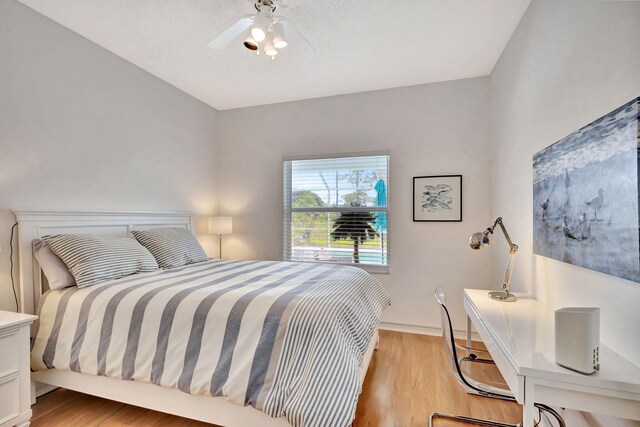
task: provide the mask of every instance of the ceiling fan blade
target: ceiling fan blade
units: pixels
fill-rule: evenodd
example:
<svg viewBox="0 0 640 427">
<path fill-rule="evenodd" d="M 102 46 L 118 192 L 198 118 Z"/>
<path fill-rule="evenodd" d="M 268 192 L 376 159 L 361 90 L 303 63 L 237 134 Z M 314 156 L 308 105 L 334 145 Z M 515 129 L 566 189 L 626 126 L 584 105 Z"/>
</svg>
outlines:
<svg viewBox="0 0 640 427">
<path fill-rule="evenodd" d="M 289 43 L 296 47 L 300 47 L 306 50 L 308 50 L 314 53 L 318 53 L 315 49 L 309 42 L 296 28 L 291 21 L 283 17 L 277 17 L 278 21 L 282 23 L 285 28 L 286 33 L 293 43 Z"/>
<path fill-rule="evenodd" d="M 297 8 L 297 7 L 302 6 L 315 0 L 276 0 L 275 2 L 277 9 L 281 10 Z"/>
<path fill-rule="evenodd" d="M 237 21 L 225 30 L 214 39 L 206 45 L 213 49 L 219 49 L 224 47 L 239 36 L 246 30 L 251 26 L 255 19 L 255 15 L 246 15 Z"/>
</svg>

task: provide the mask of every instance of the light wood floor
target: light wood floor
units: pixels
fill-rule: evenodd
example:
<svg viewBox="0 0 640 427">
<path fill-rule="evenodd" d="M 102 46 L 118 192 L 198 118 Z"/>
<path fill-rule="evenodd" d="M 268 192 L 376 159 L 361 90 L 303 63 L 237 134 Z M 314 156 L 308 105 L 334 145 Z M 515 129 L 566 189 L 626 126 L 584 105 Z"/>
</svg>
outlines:
<svg viewBox="0 0 640 427">
<path fill-rule="evenodd" d="M 515 403 L 482 397 L 467 395 L 455 380 L 452 369 L 444 351 L 442 338 L 386 331 L 380 331 L 380 347 L 374 354 L 359 401 L 354 427 L 396 427 L 427 426 L 427 418 L 431 412 L 437 411 L 477 417 L 513 423 L 522 421 L 521 407 Z M 133 425 L 138 426 L 206 426 L 206 424 L 66 390 L 57 390 L 39 399 L 33 407 L 32 427 L 111 426 Z M 457 425 L 440 419 L 436 425 L 444 427 Z"/>
</svg>

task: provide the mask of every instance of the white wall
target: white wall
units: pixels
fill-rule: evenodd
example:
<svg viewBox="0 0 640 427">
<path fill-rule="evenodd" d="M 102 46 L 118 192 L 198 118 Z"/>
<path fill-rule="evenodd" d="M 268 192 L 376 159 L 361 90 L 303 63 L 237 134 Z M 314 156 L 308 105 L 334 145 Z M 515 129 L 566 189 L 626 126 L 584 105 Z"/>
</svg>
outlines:
<svg viewBox="0 0 640 427">
<path fill-rule="evenodd" d="M 489 96 L 487 78 L 473 79 L 348 95 L 221 112 L 221 143 L 217 168 L 221 185 L 219 202 L 220 212 L 234 216 L 234 234 L 225 238 L 225 255 L 234 258 L 265 259 L 282 259 L 282 156 L 380 150 L 391 150 L 389 195 L 390 210 L 391 274 L 376 276 L 390 292 L 393 302 L 384 315 L 384 322 L 417 326 L 440 327 L 440 320 L 432 290 L 440 284 L 447 291 L 453 311 L 456 328 L 465 328 L 461 295 L 463 287 L 486 287 L 490 272 L 490 252 L 473 252 L 467 245 L 469 233 L 486 227 L 490 221 L 490 162 L 488 146 Z M 462 173 L 463 177 L 463 223 L 412 223 L 412 176 Z"/>
<path fill-rule="evenodd" d="M 534 0 L 525 15 L 491 76 L 492 113 L 491 126 L 494 151 L 493 172 L 493 214 L 503 216 L 514 240 L 521 245 L 513 280 L 514 288 L 531 292 L 554 309 L 572 305 L 601 307 L 601 337 L 603 342 L 636 364 L 640 364 L 640 284 L 532 254 L 532 155 L 594 120 L 640 95 L 640 2 L 539 1 Z M 614 421 L 591 418 L 588 425 L 614 426 Z M 499 257 L 493 274 L 497 280 L 507 257 Z M 584 425 L 576 420 L 574 426 Z"/>
<path fill-rule="evenodd" d="M 0 246 L 0 309 L 15 310 L 9 275 L 9 231 L 15 219 L 9 209 L 16 208 L 139 210 L 190 210 L 202 213 L 214 212 L 216 192 L 214 144 L 217 130 L 217 111 L 13 0 L 0 0 Z"/>
</svg>

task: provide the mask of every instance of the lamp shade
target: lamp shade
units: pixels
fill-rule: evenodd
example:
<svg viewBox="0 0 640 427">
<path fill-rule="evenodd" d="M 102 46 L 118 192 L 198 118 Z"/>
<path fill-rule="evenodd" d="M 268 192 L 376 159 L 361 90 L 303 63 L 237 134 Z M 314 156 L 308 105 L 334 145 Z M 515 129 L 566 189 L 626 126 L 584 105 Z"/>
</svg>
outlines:
<svg viewBox="0 0 640 427">
<path fill-rule="evenodd" d="M 255 18 L 253 24 L 250 29 L 250 33 L 252 38 L 257 42 L 262 42 L 265 38 L 269 22 L 268 18 L 265 15 L 265 13 L 261 13 L 259 12 Z"/>
<path fill-rule="evenodd" d="M 273 43 L 274 37 L 272 32 L 269 32 L 265 39 L 264 52 L 267 56 L 269 56 L 273 59 L 278 53 L 277 49 L 274 47 Z"/>
<path fill-rule="evenodd" d="M 209 234 L 222 235 L 232 234 L 232 217 L 228 216 L 217 216 L 215 217 L 209 217 L 208 222 L 208 230 Z"/>
<path fill-rule="evenodd" d="M 249 35 L 245 40 L 244 43 L 243 43 L 246 48 L 252 51 L 257 51 L 259 48 L 259 46 L 257 42 Z"/>
<path fill-rule="evenodd" d="M 283 25 L 279 22 L 273 23 L 272 29 L 274 36 L 273 42 L 273 46 L 277 49 L 282 49 L 287 47 L 288 43 L 285 34 Z"/>
<path fill-rule="evenodd" d="M 489 246 L 492 242 L 487 231 L 482 232 L 477 232 L 471 235 L 469 239 L 469 245 L 472 249 L 476 250 L 480 249 L 485 246 Z"/>
</svg>

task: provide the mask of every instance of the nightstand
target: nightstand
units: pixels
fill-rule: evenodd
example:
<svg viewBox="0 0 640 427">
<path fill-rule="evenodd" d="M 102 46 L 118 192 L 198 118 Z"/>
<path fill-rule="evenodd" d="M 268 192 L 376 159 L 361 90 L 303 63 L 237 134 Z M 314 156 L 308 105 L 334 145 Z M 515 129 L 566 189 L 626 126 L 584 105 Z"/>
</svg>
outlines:
<svg viewBox="0 0 640 427">
<path fill-rule="evenodd" d="M 4 311 L 0 311 L 0 427 L 10 427 L 14 426 L 25 427 L 30 424 L 31 415 L 30 346 L 30 325 L 36 320 L 37 316 Z"/>
</svg>

